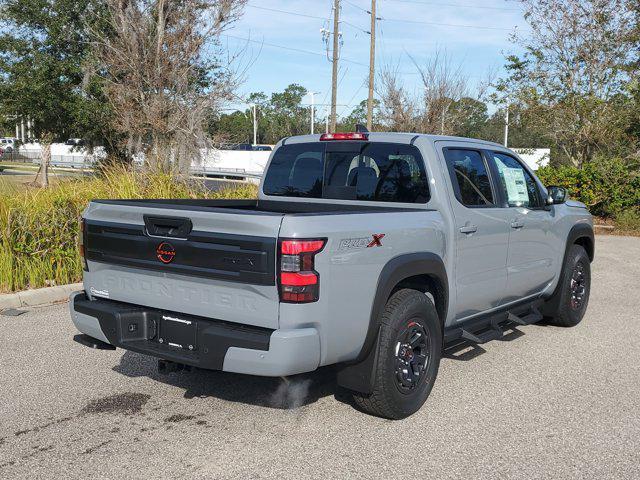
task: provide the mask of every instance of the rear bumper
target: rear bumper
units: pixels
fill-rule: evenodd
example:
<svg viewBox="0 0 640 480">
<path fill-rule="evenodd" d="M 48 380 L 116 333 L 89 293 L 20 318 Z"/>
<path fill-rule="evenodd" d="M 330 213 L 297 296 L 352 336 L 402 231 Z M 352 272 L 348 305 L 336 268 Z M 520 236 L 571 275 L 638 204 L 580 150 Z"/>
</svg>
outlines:
<svg viewBox="0 0 640 480">
<path fill-rule="evenodd" d="M 200 368 L 263 376 L 284 376 L 313 371 L 320 365 L 320 344 L 318 332 L 313 328 L 282 330 L 274 330 L 196 317 L 107 300 L 89 300 L 84 292 L 76 292 L 70 296 L 70 312 L 73 323 L 80 332 L 117 347 Z M 169 346 L 158 342 L 157 327 L 159 319 L 164 315 L 170 315 L 197 322 L 196 347 L 193 351 Z"/>
</svg>

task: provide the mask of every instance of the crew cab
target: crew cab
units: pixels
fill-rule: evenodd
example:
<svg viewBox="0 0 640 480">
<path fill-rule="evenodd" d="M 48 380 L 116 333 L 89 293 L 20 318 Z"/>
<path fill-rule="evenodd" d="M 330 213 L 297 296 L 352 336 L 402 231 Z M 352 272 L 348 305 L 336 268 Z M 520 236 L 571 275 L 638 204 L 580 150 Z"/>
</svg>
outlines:
<svg viewBox="0 0 640 480">
<path fill-rule="evenodd" d="M 567 199 L 563 188 L 544 186 L 514 152 L 495 143 L 471 139 L 429 135 L 359 132 L 291 137 L 279 142 L 270 157 L 255 200 L 93 200 L 82 216 L 82 253 L 84 261 L 84 290 L 70 296 L 71 317 L 80 333 L 74 340 L 95 348 L 121 348 L 157 357 L 164 368 L 186 366 L 263 376 L 289 376 L 336 364 L 338 384 L 351 391 L 362 410 L 393 420 L 409 416 L 422 406 L 433 387 L 444 347 L 462 342 L 481 343 L 501 337 L 506 328 L 537 322 L 544 317 L 560 326 L 578 325 L 587 309 L 594 245 L 592 218 L 584 204 Z"/>
</svg>

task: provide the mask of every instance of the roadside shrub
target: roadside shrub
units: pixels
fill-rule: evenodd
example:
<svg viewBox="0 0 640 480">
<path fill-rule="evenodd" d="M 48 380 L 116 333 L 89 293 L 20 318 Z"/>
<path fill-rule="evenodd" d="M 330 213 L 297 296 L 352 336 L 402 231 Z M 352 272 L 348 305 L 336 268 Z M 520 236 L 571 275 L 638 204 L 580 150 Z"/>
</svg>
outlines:
<svg viewBox="0 0 640 480">
<path fill-rule="evenodd" d="M 615 220 L 616 227 L 620 230 L 626 232 L 640 232 L 640 207 L 637 207 L 622 211 L 617 214 Z"/>
<path fill-rule="evenodd" d="M 597 158 L 580 169 L 572 166 L 542 167 L 536 172 L 543 183 L 548 186 L 553 185 L 561 186 L 567 189 L 571 198 L 585 203 L 594 215 L 613 218 L 618 217 L 620 213 L 640 205 L 640 163 L 636 160 L 630 160 L 618 158 Z"/>
<path fill-rule="evenodd" d="M 76 282 L 81 280 L 81 264 L 77 252 L 78 221 L 81 214 L 91 199 L 146 198 L 256 198 L 257 190 L 254 185 L 241 184 L 215 192 L 209 191 L 201 181 L 181 180 L 168 174 L 150 175 L 135 173 L 123 168 L 107 170 L 98 178 L 63 180 L 46 189 L 26 187 L 16 187 L 6 182 L 0 183 L 0 293 Z"/>
</svg>

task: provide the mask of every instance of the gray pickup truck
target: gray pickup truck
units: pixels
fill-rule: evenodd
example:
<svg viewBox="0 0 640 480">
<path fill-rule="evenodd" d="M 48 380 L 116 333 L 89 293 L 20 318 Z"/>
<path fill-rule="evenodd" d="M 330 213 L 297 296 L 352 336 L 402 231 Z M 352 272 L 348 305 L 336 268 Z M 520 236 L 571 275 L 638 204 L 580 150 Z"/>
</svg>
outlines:
<svg viewBox="0 0 640 480">
<path fill-rule="evenodd" d="M 94 348 L 121 348 L 160 358 L 158 366 L 169 370 L 186 366 L 263 376 L 289 376 L 336 364 L 338 384 L 353 392 L 356 404 L 371 414 L 394 419 L 406 417 L 421 408 L 433 387 L 444 348 L 460 342 L 481 343 L 501 337 L 506 329 L 546 319 L 555 325 L 572 326 L 581 321 L 587 307 L 594 247 L 592 218 L 583 204 L 566 199 L 563 188 L 545 187 L 515 153 L 497 144 L 465 138 L 393 133 L 346 133 L 285 138 L 274 149 L 264 175 L 257 200 L 94 200 L 82 218 L 82 253 L 84 260 L 84 291 L 71 295 L 71 317 L 80 333 L 74 340 Z"/>
</svg>

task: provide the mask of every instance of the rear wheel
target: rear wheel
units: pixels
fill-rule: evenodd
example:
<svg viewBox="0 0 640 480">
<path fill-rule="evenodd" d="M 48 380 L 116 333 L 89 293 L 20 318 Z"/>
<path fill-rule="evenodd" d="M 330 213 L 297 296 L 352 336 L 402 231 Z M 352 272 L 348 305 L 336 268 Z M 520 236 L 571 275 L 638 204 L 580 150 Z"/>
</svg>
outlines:
<svg viewBox="0 0 640 480">
<path fill-rule="evenodd" d="M 577 325 L 582 319 L 586 311 L 589 299 L 591 278 L 590 265 L 590 260 L 586 251 L 582 246 L 574 244 L 570 248 L 565 260 L 560 281 L 560 295 L 556 311 L 551 313 L 550 323 L 560 326 L 567 327 L 571 327 Z"/>
<path fill-rule="evenodd" d="M 365 412 L 378 416 L 391 419 L 403 419 L 419 410 L 428 397 L 435 382 L 440 362 L 442 347 L 442 335 L 441 324 L 432 301 L 424 293 L 409 289 L 402 289 L 395 293 L 388 302 L 382 315 L 378 356 L 374 380 L 374 389 L 370 395 L 354 394 L 355 401 Z"/>
</svg>

